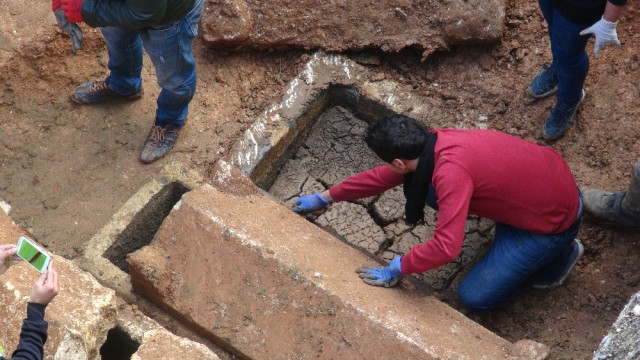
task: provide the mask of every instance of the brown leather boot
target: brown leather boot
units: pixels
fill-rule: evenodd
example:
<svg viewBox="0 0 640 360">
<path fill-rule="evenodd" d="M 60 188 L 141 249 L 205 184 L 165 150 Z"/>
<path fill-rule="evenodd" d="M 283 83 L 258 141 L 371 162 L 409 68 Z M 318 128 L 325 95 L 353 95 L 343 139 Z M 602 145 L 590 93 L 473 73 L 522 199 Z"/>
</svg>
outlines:
<svg viewBox="0 0 640 360">
<path fill-rule="evenodd" d="M 178 137 L 179 131 L 181 130 L 181 126 L 177 126 L 174 124 L 167 124 L 162 126 L 154 124 L 143 146 L 139 159 L 142 163 L 149 164 L 165 156 L 174 145 Z"/>
<path fill-rule="evenodd" d="M 130 95 L 120 95 L 109 88 L 105 80 L 93 80 L 76 87 L 71 94 L 72 101 L 82 104 L 91 104 L 103 102 L 110 100 L 119 99 L 131 101 L 140 99 L 143 93 L 142 89 L 139 90 Z"/>
</svg>

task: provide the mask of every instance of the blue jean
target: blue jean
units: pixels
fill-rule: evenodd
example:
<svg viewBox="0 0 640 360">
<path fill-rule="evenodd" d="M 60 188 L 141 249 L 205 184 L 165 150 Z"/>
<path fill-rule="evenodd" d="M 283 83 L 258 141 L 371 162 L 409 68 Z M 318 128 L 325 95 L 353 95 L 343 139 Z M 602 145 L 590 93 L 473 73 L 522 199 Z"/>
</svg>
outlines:
<svg viewBox="0 0 640 360">
<path fill-rule="evenodd" d="M 496 223 L 494 240 L 488 252 L 470 271 L 458 288 L 458 296 L 465 308 L 475 312 L 487 311 L 510 299 L 525 287 L 538 283 L 552 282 L 560 278 L 568 263 L 573 250 L 573 242 L 577 235 L 579 228 L 579 224 L 559 234 L 536 234 L 504 224 Z M 580 195 L 580 209 L 576 219 L 579 223 L 582 213 L 582 195 Z"/>
<path fill-rule="evenodd" d="M 194 7 L 183 19 L 169 23 L 141 29 L 128 29 L 117 27 L 104 27 L 100 29 L 106 41 L 109 57 L 108 66 L 111 72 L 105 81 L 110 89 L 119 94 L 125 96 L 134 94 L 142 88 L 141 74 L 143 59 L 143 48 L 148 54 L 155 68 L 158 85 L 162 88 L 157 101 L 156 124 L 162 126 L 170 123 L 180 126 L 185 122 L 188 112 L 188 106 L 195 93 L 196 87 L 196 67 L 192 49 L 193 40 L 198 35 L 198 25 L 203 9 L 203 0 L 198 0 Z"/>
<path fill-rule="evenodd" d="M 589 68 L 589 58 L 586 52 L 586 46 L 590 35 L 581 36 L 579 32 L 591 25 L 579 24 L 573 23 L 561 15 L 555 8 L 552 0 L 538 0 L 540 8 L 547 24 L 551 45 L 552 57 L 553 55 L 552 66 L 556 72 L 558 79 L 557 104 L 567 107 L 575 105 L 580 101 L 583 87 Z"/>
</svg>

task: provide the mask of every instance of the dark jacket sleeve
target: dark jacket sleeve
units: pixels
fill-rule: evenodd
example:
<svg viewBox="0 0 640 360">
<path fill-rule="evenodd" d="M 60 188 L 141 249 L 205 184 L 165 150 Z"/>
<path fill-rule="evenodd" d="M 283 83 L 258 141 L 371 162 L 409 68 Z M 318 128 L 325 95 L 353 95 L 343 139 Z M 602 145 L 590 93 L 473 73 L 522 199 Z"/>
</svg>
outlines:
<svg viewBox="0 0 640 360">
<path fill-rule="evenodd" d="M 102 27 L 111 26 L 135 29 L 153 26 L 161 24 L 167 10 L 167 0 L 96 0 L 83 0 L 82 5 L 82 16 L 85 23 L 92 27 Z"/>
<path fill-rule="evenodd" d="M 43 359 L 44 353 L 44 345 L 47 339 L 48 324 L 44 318 L 46 305 L 29 302 L 27 306 L 27 316 L 23 323 L 20 335 L 19 343 L 15 351 L 13 352 L 11 360 L 39 360 Z"/>
<path fill-rule="evenodd" d="M 92 27 L 104 27 L 111 26 L 132 29 L 138 29 L 166 24 L 183 18 L 193 9 L 196 4 L 196 0 L 83 0 L 81 9 L 83 20 L 86 24 Z"/>
<path fill-rule="evenodd" d="M 601 18 L 608 1 L 609 2 L 614 5 L 623 6 L 627 3 L 627 0 L 552 0 L 558 12 L 571 22 L 588 26 L 593 24 Z"/>
</svg>

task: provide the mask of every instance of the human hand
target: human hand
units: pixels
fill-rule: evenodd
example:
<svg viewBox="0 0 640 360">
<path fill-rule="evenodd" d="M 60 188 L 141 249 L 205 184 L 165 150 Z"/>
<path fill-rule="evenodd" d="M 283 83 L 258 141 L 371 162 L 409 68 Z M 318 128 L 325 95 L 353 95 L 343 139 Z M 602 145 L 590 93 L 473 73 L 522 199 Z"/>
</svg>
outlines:
<svg viewBox="0 0 640 360">
<path fill-rule="evenodd" d="M 58 293 L 59 289 L 58 284 L 58 277 L 57 272 L 53 269 L 52 264 L 50 264 L 48 270 L 41 274 L 32 287 L 31 296 L 29 301 L 35 303 L 45 305 L 49 304 Z"/>
<path fill-rule="evenodd" d="M 71 37 L 72 41 L 72 50 L 74 54 L 80 49 L 83 38 L 83 34 L 81 28 L 76 23 L 70 22 L 62 8 L 59 7 L 53 11 L 59 28 L 65 32 Z"/>
<path fill-rule="evenodd" d="M 316 192 L 315 194 L 303 196 L 298 197 L 297 201 L 292 210 L 297 213 L 311 211 L 324 207 L 330 204 L 330 201 L 328 201 L 322 196 L 320 192 Z"/>
<path fill-rule="evenodd" d="M 618 39 L 616 30 L 617 22 L 612 22 L 605 20 L 603 16 L 601 19 L 591 26 L 583 30 L 578 34 L 583 35 L 587 35 L 592 34 L 595 36 L 594 55 L 597 55 L 599 51 L 607 46 L 611 45 L 615 45 L 621 48 L 621 44 Z"/>
<path fill-rule="evenodd" d="M 364 266 L 357 269 L 356 271 L 366 284 L 374 286 L 387 287 L 392 287 L 396 285 L 402 276 L 401 267 L 401 256 L 393 258 L 388 266 L 384 267 Z"/>
<path fill-rule="evenodd" d="M 14 244 L 5 244 L 0 246 L 0 274 L 4 273 L 9 267 L 19 259 L 16 255 L 17 251 L 17 246 Z"/>
</svg>

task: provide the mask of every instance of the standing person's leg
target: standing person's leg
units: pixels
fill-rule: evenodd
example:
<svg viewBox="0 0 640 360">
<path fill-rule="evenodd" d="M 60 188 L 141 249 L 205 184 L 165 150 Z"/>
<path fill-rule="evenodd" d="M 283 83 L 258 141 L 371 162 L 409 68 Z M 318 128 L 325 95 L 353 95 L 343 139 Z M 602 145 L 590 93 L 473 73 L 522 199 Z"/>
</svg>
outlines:
<svg viewBox="0 0 640 360">
<path fill-rule="evenodd" d="M 543 16 L 546 22 L 547 22 L 548 30 L 549 37 L 551 38 L 551 30 L 553 26 L 553 18 L 554 10 L 555 8 L 553 4 L 553 0 L 538 0 L 538 3 Z"/>
<path fill-rule="evenodd" d="M 72 92 L 72 98 L 75 102 L 87 104 L 101 102 L 116 98 L 131 100 L 139 99 L 142 94 L 142 87 L 141 72 L 143 60 L 142 47 L 142 42 L 139 36 L 138 31 L 116 27 L 105 27 L 101 30 L 107 46 L 109 57 L 108 65 L 110 72 L 109 76 L 103 80 L 93 80 L 79 86 Z"/>
<path fill-rule="evenodd" d="M 590 36 L 583 36 L 578 33 L 589 25 L 572 23 L 558 12 L 554 10 L 553 19 L 553 29 L 551 33 L 551 45 L 554 66 L 558 79 L 557 101 L 544 125 L 543 135 L 546 140 L 553 140 L 563 135 L 566 130 L 572 125 L 580 103 L 584 97 L 583 87 L 589 68 L 589 59 L 585 49 Z"/>
<path fill-rule="evenodd" d="M 609 192 L 597 189 L 587 189 L 584 191 L 585 205 L 585 209 L 592 215 L 615 224 L 630 227 L 640 227 L 640 158 L 638 158 L 633 166 L 631 180 L 626 190 L 615 192 Z"/>
<path fill-rule="evenodd" d="M 557 91 L 558 80 L 552 59 L 551 65 L 543 67 L 543 68 L 533 79 L 527 89 L 527 93 L 534 98 L 543 98 L 551 95 Z M 538 1 L 542 14 L 547 24 L 549 37 L 551 40 L 551 34 L 553 27 L 553 20 L 554 6 L 551 0 L 540 0 Z"/>
<path fill-rule="evenodd" d="M 203 9 L 203 0 L 199 0 L 185 18 L 169 24 L 153 27 L 141 33 L 143 44 L 155 67 L 158 84 L 162 89 L 157 100 L 156 118 L 153 126 L 141 152 L 140 161 L 150 163 L 162 157 L 171 149 L 178 137 L 178 133 L 186 120 L 188 112 L 188 106 L 196 91 L 196 66 L 192 51 L 193 41 L 198 32 L 198 25 Z"/>
<path fill-rule="evenodd" d="M 567 262 L 574 250 L 574 239 L 577 231 L 569 231 L 556 235 L 549 235 L 535 234 L 503 224 L 496 224 L 494 240 L 489 252 L 475 265 L 460 285 L 458 289 L 458 295 L 465 308 L 471 311 L 478 312 L 487 311 L 510 299 L 526 286 L 530 285 L 530 277 L 546 267 L 563 268 L 567 274 L 572 268 Z M 574 266 L 577 259 L 572 262 Z"/>
</svg>

